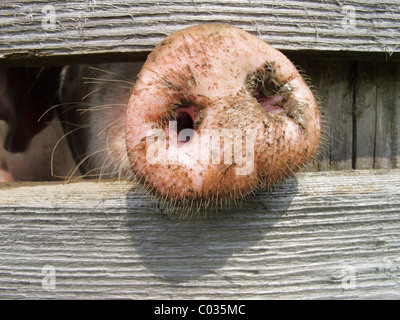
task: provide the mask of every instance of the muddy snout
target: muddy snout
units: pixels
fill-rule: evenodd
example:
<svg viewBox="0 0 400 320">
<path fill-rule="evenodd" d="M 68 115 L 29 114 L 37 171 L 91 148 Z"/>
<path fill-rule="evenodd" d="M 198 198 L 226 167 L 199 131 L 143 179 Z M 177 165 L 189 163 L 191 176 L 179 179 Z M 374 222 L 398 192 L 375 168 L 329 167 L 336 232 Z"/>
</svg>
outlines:
<svg viewBox="0 0 400 320">
<path fill-rule="evenodd" d="M 312 158 L 315 153 L 320 136 L 320 115 L 314 96 L 296 69 L 286 57 L 263 41 L 240 29 L 225 25 L 205 24 L 178 31 L 165 39 L 150 54 L 139 75 L 129 99 L 126 117 L 126 142 L 129 161 L 133 172 L 146 188 L 158 196 L 174 203 L 199 203 L 221 202 L 246 196 L 258 188 L 274 184 L 294 173 Z"/>
</svg>

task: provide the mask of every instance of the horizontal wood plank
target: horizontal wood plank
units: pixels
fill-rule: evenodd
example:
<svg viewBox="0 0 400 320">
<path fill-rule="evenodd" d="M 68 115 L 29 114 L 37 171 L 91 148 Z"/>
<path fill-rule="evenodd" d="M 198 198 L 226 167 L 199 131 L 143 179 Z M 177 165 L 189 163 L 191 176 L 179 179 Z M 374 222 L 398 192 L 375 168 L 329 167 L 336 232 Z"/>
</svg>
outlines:
<svg viewBox="0 0 400 320">
<path fill-rule="evenodd" d="M 387 59 L 400 53 L 400 7 L 397 0 L 372 1 L 350 0 L 345 1 L 325 0 L 294 0 L 286 1 L 264 0 L 195 0 L 191 1 L 177 0 L 162 1 L 146 0 L 119 0 L 113 1 L 99 0 L 93 1 L 83 0 L 63 1 L 26 0 L 22 1 L 1 1 L 0 6 L 0 61 L 1 65 L 42 63 L 65 64 L 73 62 L 92 62 L 110 60 L 120 61 L 142 58 L 162 39 L 173 32 L 188 26 L 200 23 L 225 23 L 240 27 L 256 35 L 281 50 L 300 51 L 320 51 L 329 52 L 339 55 L 344 52 L 353 53 L 379 53 L 383 59 Z"/>
<path fill-rule="evenodd" d="M 133 183 L 84 181 L 66 184 L 56 183 L 13 183 L 0 185 L 0 299 L 31 298 L 78 298 L 211 299 L 293 298 L 297 299 L 400 298 L 400 170 L 377 171 L 354 171 L 303 173 L 268 192 L 261 192 L 249 198 L 240 206 L 215 214 L 188 220 L 169 216 Z M 55 276 L 55 284 L 47 281 L 52 271 Z"/>
</svg>

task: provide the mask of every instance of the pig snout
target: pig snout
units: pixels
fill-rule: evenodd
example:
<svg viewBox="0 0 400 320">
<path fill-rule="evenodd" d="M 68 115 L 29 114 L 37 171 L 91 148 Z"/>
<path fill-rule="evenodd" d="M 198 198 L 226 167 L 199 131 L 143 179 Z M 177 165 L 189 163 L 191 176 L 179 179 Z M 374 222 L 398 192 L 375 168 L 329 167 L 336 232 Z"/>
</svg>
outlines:
<svg viewBox="0 0 400 320">
<path fill-rule="evenodd" d="M 188 28 L 171 35 L 158 44 L 146 61 L 130 96 L 126 114 L 126 143 L 129 162 L 133 172 L 146 188 L 158 196 L 174 203 L 187 204 L 195 201 L 205 204 L 212 202 L 221 203 L 226 200 L 235 199 L 248 195 L 256 189 L 278 183 L 296 171 L 312 158 L 316 151 L 320 136 L 320 116 L 317 104 L 312 93 L 292 63 L 282 54 L 264 42 L 242 30 L 224 25 L 207 24 Z"/>
<path fill-rule="evenodd" d="M 205 206 L 243 197 L 257 189 L 277 183 L 302 167 L 315 154 L 320 136 L 320 116 L 317 104 L 312 93 L 292 63 L 282 54 L 264 42 L 244 31 L 227 25 L 204 24 L 176 32 L 157 45 L 144 64 L 123 64 L 103 65 L 97 68 L 74 68 L 64 74 L 66 92 L 73 97 L 86 82 L 90 84 L 86 91 L 81 116 L 86 127 L 84 136 L 88 143 L 88 148 L 79 159 L 80 166 L 89 174 L 114 175 L 121 177 L 137 179 L 153 194 L 174 204 Z"/>
</svg>

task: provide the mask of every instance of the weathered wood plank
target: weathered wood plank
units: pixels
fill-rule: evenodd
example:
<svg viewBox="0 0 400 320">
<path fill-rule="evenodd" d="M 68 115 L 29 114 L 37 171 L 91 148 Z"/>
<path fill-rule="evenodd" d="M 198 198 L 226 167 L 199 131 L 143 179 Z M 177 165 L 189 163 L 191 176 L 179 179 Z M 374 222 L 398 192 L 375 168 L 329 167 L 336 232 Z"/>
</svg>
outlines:
<svg viewBox="0 0 400 320">
<path fill-rule="evenodd" d="M 343 170 L 352 168 L 353 144 L 353 120 L 352 116 L 354 83 L 351 76 L 353 72 L 353 64 L 350 62 L 337 62 L 329 65 L 328 68 L 324 74 L 326 78 L 322 79 L 323 83 L 323 96 L 326 97 L 326 115 L 328 123 L 328 132 L 329 142 L 330 170 Z"/>
<path fill-rule="evenodd" d="M 321 99 L 321 106 L 325 114 L 325 122 L 326 140 L 322 145 L 322 160 L 312 167 L 317 170 L 366 169 L 388 169 L 400 167 L 400 119 L 399 115 L 400 105 L 400 66 L 398 62 L 389 63 L 354 61 L 312 61 L 299 59 L 294 61 L 310 76 L 312 84 L 316 89 Z"/>
<path fill-rule="evenodd" d="M 0 298 L 163 298 L 167 299 L 224 298 L 244 299 L 259 298 L 400 298 L 400 170 L 385 171 L 365 171 L 306 173 L 281 185 L 270 193 L 262 192 L 246 200 L 244 205 L 219 214 L 192 220 L 169 218 L 156 209 L 137 187 L 128 183 L 83 181 L 67 184 L 48 183 L 44 184 L 18 183 L 0 185 Z M 51 282 L 47 282 L 43 271 L 55 271 L 55 288 L 51 289 Z"/>
<path fill-rule="evenodd" d="M 374 159 L 376 140 L 375 142 L 376 130 L 377 94 L 377 70 L 378 68 L 376 63 L 365 63 L 361 62 L 356 65 L 355 101 L 353 102 L 355 105 L 353 115 L 353 122 L 356 127 L 352 129 L 355 134 L 354 139 L 354 152 L 353 156 L 356 169 L 367 169 L 374 168 Z"/>
<path fill-rule="evenodd" d="M 240 27 L 259 36 L 281 50 L 311 50 L 336 52 L 380 53 L 383 59 L 400 53 L 400 9 L 398 0 L 370 1 L 350 0 L 345 1 L 325 0 L 293 0 L 289 1 L 261 0 L 196 0 L 188 2 L 181 0 L 158 1 L 150 0 L 118 0 L 114 1 L 98 0 L 94 1 L 84 0 L 65 1 L 25 0 L 23 1 L 1 1 L 0 6 L 0 63 L 5 64 L 59 63 L 66 64 L 79 61 L 113 60 L 131 60 L 147 53 L 164 37 L 181 28 L 200 23 L 210 22 L 227 23 Z"/>
<path fill-rule="evenodd" d="M 400 166 L 400 108 L 400 65 L 395 63 L 395 65 L 380 63 L 378 67 L 377 98 L 377 112 L 376 135 L 376 151 L 374 167 L 377 168 L 394 168 Z"/>
<path fill-rule="evenodd" d="M 311 78 L 312 86 L 316 88 L 318 96 L 320 96 L 320 107 L 324 114 L 323 137 L 320 160 L 315 166 L 319 170 L 339 170 L 352 169 L 353 143 L 353 119 L 352 115 L 354 84 L 352 80 L 354 65 L 353 61 L 332 61 L 330 62 L 301 60 L 296 62 L 306 73 Z"/>
</svg>

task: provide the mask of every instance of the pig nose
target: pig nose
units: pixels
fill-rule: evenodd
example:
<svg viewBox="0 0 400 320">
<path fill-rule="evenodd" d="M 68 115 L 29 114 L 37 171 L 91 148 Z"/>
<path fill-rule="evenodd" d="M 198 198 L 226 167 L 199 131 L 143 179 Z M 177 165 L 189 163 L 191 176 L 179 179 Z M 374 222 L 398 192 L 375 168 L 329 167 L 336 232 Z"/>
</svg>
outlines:
<svg viewBox="0 0 400 320">
<path fill-rule="evenodd" d="M 206 24 L 185 29 L 170 36 L 157 46 L 149 56 L 134 87 L 128 104 L 126 118 L 126 144 L 132 170 L 140 181 L 154 194 L 175 204 L 191 205 L 195 202 L 203 205 L 222 202 L 240 198 L 249 194 L 258 188 L 276 183 L 286 178 L 310 160 L 316 151 L 320 134 L 319 110 L 313 95 L 296 69 L 287 58 L 264 42 L 242 30 L 224 25 Z"/>
</svg>

